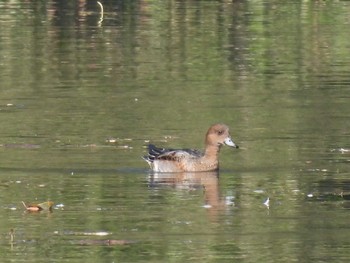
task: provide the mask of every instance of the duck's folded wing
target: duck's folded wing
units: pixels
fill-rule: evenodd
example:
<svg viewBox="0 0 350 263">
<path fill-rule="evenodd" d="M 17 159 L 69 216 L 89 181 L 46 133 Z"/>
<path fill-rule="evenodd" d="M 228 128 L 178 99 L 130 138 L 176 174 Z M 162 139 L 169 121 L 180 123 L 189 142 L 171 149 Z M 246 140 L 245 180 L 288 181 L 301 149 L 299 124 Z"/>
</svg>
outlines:
<svg viewBox="0 0 350 263">
<path fill-rule="evenodd" d="M 187 159 L 195 157 L 194 156 L 190 154 L 190 153 L 184 150 L 172 150 L 165 152 L 159 155 L 154 159 L 159 160 L 175 161 L 179 161 L 183 159 Z"/>
<path fill-rule="evenodd" d="M 174 161 L 178 161 L 184 158 L 197 158 L 202 156 L 203 155 L 201 151 L 190 149 L 173 149 L 159 148 L 151 144 L 149 146 L 149 150 L 148 155 L 143 158 L 149 160 L 147 161 L 161 160 Z"/>
</svg>

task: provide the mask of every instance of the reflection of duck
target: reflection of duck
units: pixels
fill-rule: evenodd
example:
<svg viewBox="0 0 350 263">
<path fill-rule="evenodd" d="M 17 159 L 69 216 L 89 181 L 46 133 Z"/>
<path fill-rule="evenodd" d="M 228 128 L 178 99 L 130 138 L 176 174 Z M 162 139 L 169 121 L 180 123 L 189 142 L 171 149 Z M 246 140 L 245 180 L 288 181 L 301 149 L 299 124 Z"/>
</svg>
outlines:
<svg viewBox="0 0 350 263">
<path fill-rule="evenodd" d="M 147 161 L 151 168 L 155 172 L 197 172 L 218 170 L 219 167 L 218 156 L 221 146 L 225 144 L 232 147 L 239 148 L 231 139 L 228 126 L 224 124 L 216 124 L 211 126 L 206 134 L 205 149 L 204 153 L 196 150 L 188 149 L 170 149 L 158 148 L 150 143 L 148 155 L 142 158 Z"/>
<path fill-rule="evenodd" d="M 219 210 L 225 208 L 226 204 L 226 200 L 223 200 L 220 198 L 219 183 L 218 181 L 219 175 L 217 171 L 210 172 L 205 172 L 183 173 L 154 173 L 150 174 L 149 178 L 149 182 L 151 186 L 171 186 L 180 189 L 196 189 L 202 187 L 204 191 L 205 205 L 209 208 L 208 211 L 211 217 L 215 217 Z"/>
</svg>

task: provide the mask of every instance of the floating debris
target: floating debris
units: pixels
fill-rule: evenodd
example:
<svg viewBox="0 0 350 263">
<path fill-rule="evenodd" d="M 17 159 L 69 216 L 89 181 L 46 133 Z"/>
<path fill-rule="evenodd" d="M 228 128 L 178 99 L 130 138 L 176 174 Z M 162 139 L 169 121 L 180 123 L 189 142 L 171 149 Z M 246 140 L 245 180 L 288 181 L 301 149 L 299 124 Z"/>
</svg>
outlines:
<svg viewBox="0 0 350 263">
<path fill-rule="evenodd" d="M 64 208 L 64 204 L 60 203 L 62 204 L 59 204 L 55 205 L 55 209 L 63 209 Z"/>
<path fill-rule="evenodd" d="M 62 232 L 56 231 L 54 231 L 54 234 L 58 235 L 62 234 L 64 235 L 68 235 L 85 236 L 104 236 L 111 235 L 112 233 L 104 231 L 88 232 L 83 232 L 67 231 Z"/>
<path fill-rule="evenodd" d="M 270 202 L 270 198 L 268 197 L 264 202 L 263 204 L 267 207 L 269 207 Z"/>
<path fill-rule="evenodd" d="M 111 234 L 111 233 L 104 231 L 98 231 L 96 232 L 83 232 L 83 235 L 87 235 L 91 236 L 89 235 L 96 236 L 106 236 Z"/>
<path fill-rule="evenodd" d="M 331 152 L 339 151 L 340 152 L 343 154 L 345 153 L 349 153 L 350 151 L 350 149 L 340 148 L 338 149 L 332 149 Z"/>
<path fill-rule="evenodd" d="M 235 197 L 233 196 L 226 196 L 225 199 L 225 204 L 229 206 L 230 206 L 234 205 L 234 201 Z"/>
<path fill-rule="evenodd" d="M 311 169 L 307 169 L 306 171 L 313 172 L 326 172 L 329 170 L 322 168 L 324 169 L 314 168 L 309 168 Z"/>
<path fill-rule="evenodd" d="M 133 147 L 131 146 L 126 145 L 122 145 L 117 147 L 120 149 L 133 149 Z"/>
<path fill-rule="evenodd" d="M 109 137 L 105 139 L 105 142 L 110 143 L 115 143 L 120 142 L 127 141 L 129 142 L 133 140 L 132 138 L 124 138 L 122 139 L 120 138 Z"/>
<path fill-rule="evenodd" d="M 22 201 L 23 206 L 25 207 L 28 212 L 39 212 L 45 210 L 47 211 L 51 211 L 54 203 L 51 201 L 44 202 L 39 204 L 35 204 L 27 205 Z"/>
<path fill-rule="evenodd" d="M 114 137 L 109 137 L 108 139 L 107 137 L 105 141 L 108 143 L 115 143 L 120 139 L 112 138 Z"/>
<path fill-rule="evenodd" d="M 103 19 L 104 15 L 104 9 L 102 4 L 100 3 L 102 2 L 97 1 L 98 6 L 99 4 L 100 10 L 100 17 L 98 23 L 99 26 L 103 25 L 102 24 Z"/>
</svg>

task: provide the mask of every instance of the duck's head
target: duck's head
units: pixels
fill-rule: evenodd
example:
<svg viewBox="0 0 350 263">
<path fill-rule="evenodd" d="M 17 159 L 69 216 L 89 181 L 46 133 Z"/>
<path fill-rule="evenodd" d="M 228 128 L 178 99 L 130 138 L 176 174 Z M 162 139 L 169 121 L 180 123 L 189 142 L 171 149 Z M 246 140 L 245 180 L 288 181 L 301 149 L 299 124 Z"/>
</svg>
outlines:
<svg viewBox="0 0 350 263">
<path fill-rule="evenodd" d="M 220 146 L 225 145 L 236 148 L 240 147 L 234 143 L 230 135 L 228 126 L 224 124 L 214 124 L 209 128 L 207 133 L 206 136 L 206 145 L 216 145 Z"/>
</svg>

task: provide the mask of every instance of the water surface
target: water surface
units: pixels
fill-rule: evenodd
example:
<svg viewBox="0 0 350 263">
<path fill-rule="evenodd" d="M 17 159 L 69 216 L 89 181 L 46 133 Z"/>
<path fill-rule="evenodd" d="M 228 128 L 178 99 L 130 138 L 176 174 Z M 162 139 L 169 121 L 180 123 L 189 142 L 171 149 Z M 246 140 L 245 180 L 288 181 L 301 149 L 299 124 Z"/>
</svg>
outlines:
<svg viewBox="0 0 350 263">
<path fill-rule="evenodd" d="M 233 262 L 347 262 L 349 258 L 349 124 L 350 50 L 349 3 L 345 1 L 308 2 L 206 1 L 130 1 L 126 3 L 104 1 L 104 18 L 102 22 L 98 5 L 91 1 L 60 3 L 53 1 L 7 1 L 0 4 L 0 143 L 0 242 L 2 261 L 31 262 Z M 223 148 L 220 156 L 221 168 L 219 173 L 163 175 L 152 175 L 142 158 L 148 141 L 164 147 L 202 148 L 206 130 L 214 122 L 223 122 L 230 126 L 233 139 L 241 146 L 239 150 Z M 41 203 L 49 200 L 55 203 L 52 212 L 26 213 L 22 203 Z"/>
</svg>

